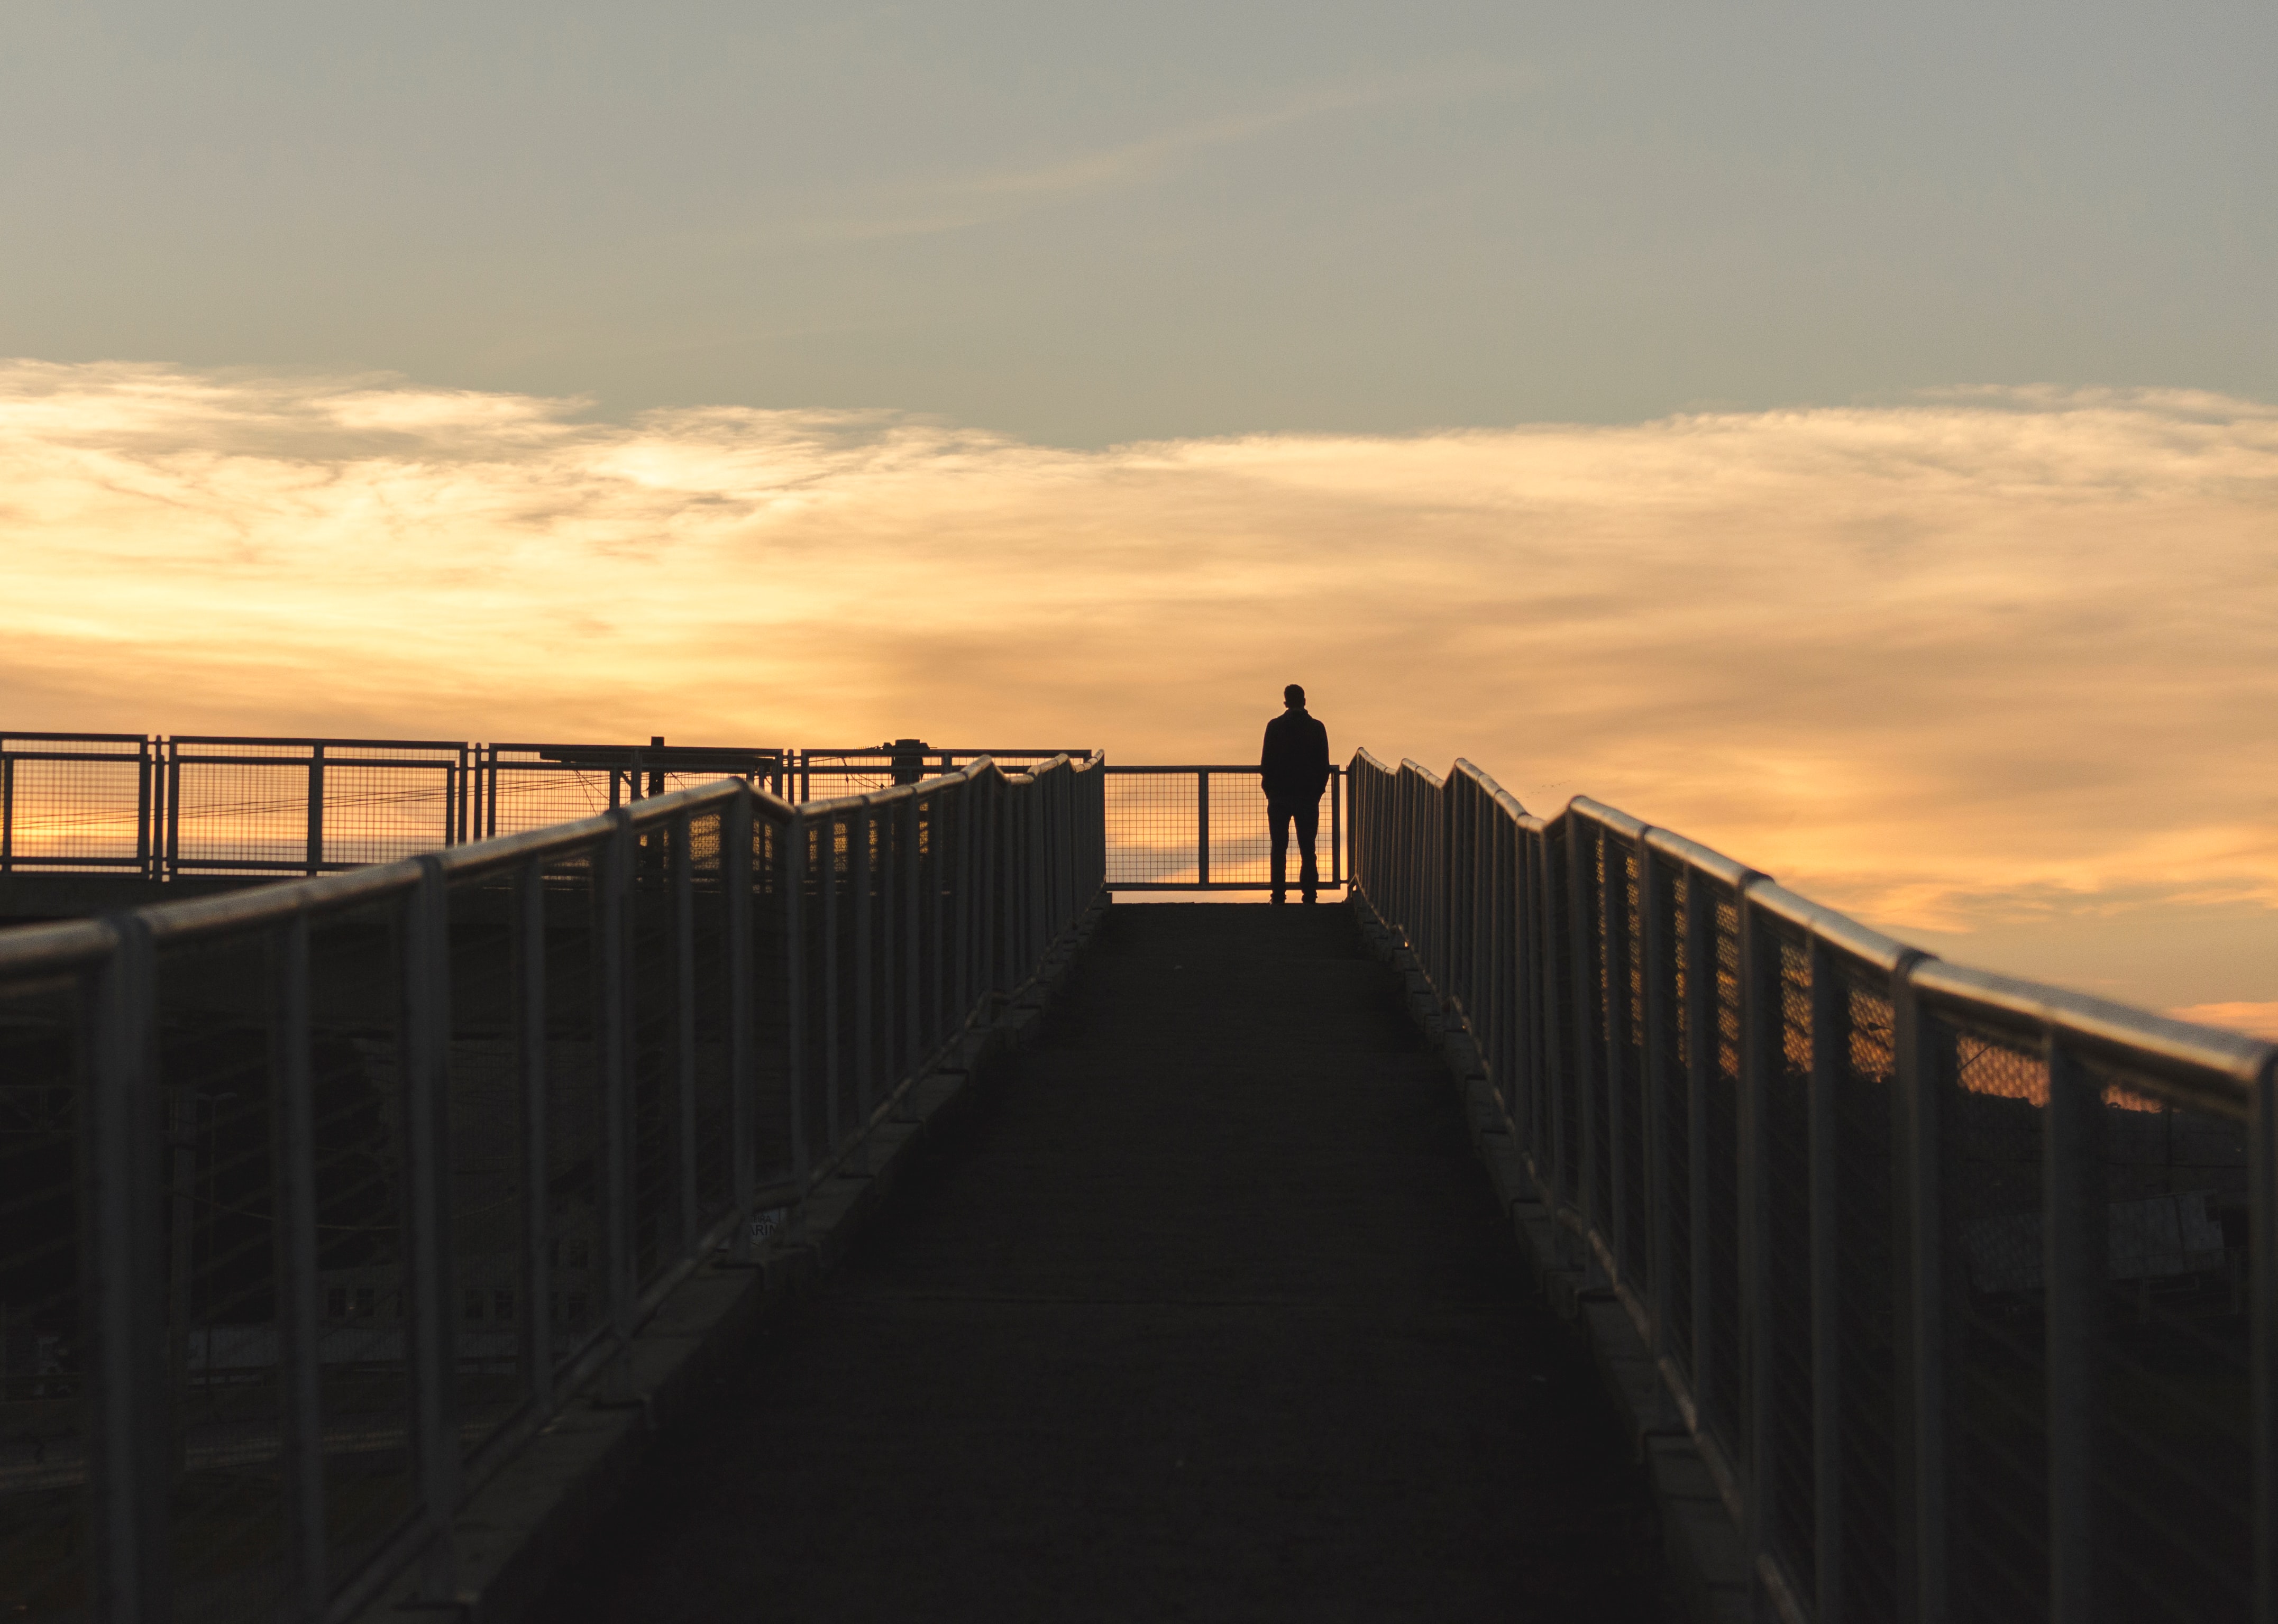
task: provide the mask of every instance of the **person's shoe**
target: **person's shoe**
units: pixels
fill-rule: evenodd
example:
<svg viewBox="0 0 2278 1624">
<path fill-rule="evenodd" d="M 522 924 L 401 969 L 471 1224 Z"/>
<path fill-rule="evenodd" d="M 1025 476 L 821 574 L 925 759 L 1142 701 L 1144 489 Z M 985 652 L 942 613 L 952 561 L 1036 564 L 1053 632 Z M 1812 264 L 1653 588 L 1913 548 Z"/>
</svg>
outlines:
<svg viewBox="0 0 2278 1624">
<path fill-rule="evenodd" d="M 1316 903 L 1317 899 L 1314 894 L 1309 892 L 1304 895 L 1303 899 L 1304 905 L 1312 905 Z"/>
<path fill-rule="evenodd" d="M 1281 905 L 1286 903 L 1287 898 L 1285 894 L 1276 892 L 1272 895 L 1271 901 L 1273 905 Z"/>
</svg>

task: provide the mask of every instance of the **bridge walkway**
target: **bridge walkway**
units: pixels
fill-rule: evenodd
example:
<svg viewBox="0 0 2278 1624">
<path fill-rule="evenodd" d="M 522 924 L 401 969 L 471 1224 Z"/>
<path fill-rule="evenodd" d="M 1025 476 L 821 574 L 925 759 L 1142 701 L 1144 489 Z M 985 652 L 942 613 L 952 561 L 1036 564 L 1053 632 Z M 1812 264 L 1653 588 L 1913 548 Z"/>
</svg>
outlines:
<svg viewBox="0 0 2278 1624">
<path fill-rule="evenodd" d="M 1051 1024 L 902 1186 L 849 1262 L 775 1327 L 697 1422 L 657 1442 L 613 1524 L 531 1613 L 547 1620 L 1059 1619 L 1650 1620 L 1670 1612 L 1650 1506 L 1586 1356 L 1536 1298 L 1466 1139 L 1455 1090 L 1403 1012 L 1392 973 L 1364 955 L 1347 909 L 1203 905 L 1112 908 Z"/>
</svg>

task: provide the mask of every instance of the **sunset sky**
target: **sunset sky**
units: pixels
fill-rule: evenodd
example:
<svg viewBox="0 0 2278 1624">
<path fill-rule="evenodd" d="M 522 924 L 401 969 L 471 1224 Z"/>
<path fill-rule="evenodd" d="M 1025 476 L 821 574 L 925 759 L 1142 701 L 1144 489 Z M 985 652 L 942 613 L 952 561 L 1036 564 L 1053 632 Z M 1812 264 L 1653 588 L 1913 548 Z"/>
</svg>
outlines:
<svg viewBox="0 0 2278 1624">
<path fill-rule="evenodd" d="M 2278 1023 L 2278 14 L 2267 6 L 1148 6 L 71 5 L 25 0 L 0 19 L 0 727 L 768 743 L 1097 743 L 1129 761 L 1245 759 L 1283 682 L 1305 682 L 1338 751 L 1477 761 L 1537 811 L 1585 792 L 1725 849 L 1815 896 L 1955 957 L 2255 1027 Z"/>
</svg>

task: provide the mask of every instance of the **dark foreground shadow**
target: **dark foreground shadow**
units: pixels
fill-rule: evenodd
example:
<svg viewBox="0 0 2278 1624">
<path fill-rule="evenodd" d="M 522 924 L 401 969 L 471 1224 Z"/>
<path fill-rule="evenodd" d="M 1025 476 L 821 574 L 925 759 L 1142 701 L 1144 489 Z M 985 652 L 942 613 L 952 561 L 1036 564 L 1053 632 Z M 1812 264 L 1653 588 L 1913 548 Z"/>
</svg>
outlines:
<svg viewBox="0 0 2278 1624">
<path fill-rule="evenodd" d="M 529 1614 L 539 1620 L 1641 1620 L 1668 1617 L 1668 1588 L 1648 1500 L 1584 1353 L 1535 1297 L 1466 1139 L 1454 1090 L 1402 1012 L 1390 972 L 1362 956 L 1347 910 L 1194 905 L 1114 909 L 1051 1028 L 916 1172 L 853 1259 L 814 1297 L 779 1319 L 698 1418 L 660 1440 L 613 1522 Z"/>
</svg>

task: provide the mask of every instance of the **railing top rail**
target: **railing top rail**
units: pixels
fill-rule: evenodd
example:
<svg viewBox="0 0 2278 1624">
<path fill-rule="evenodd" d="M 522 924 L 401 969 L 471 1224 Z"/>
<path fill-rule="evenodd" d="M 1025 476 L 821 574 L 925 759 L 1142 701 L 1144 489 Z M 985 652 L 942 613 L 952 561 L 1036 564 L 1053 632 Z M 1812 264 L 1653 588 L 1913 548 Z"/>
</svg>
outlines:
<svg viewBox="0 0 2278 1624">
<path fill-rule="evenodd" d="M 1647 843 L 1655 851 L 1675 862 L 1695 868 L 1737 892 L 1770 877 L 1716 850 L 1658 826 L 1645 826 Z"/>
<path fill-rule="evenodd" d="M 116 928 L 101 919 L 74 919 L 47 924 L 27 925 L 0 931 L 0 978 L 13 980 L 71 972 L 98 963 L 118 945 Z"/>
<path fill-rule="evenodd" d="M 2145 1011 L 2088 995 L 1927 958 L 1913 966 L 1909 979 L 1918 995 L 1941 1013 L 2035 1038 L 2051 1034 L 2075 1052 L 2143 1072 L 2156 1083 L 2167 1084 L 2172 1102 L 2242 1118 L 2248 1113 L 2256 1085 L 2278 1064 L 2278 1045 Z"/>
<path fill-rule="evenodd" d="M 1389 774 L 1395 770 L 1376 758 L 1365 747 L 1356 749 L 1353 759 L 1354 763 L 1365 764 L 1373 770 Z"/>
<path fill-rule="evenodd" d="M 9 741 L 113 743 L 141 744 L 149 743 L 153 736 L 136 734 L 73 731 L 35 731 L 10 729 L 0 732 L 0 745 Z"/>
<path fill-rule="evenodd" d="M 1400 766 L 1402 771 L 1412 773 L 1426 782 L 1428 787 L 1436 789 L 1442 788 L 1445 782 L 1441 777 L 1411 759 L 1403 758 Z"/>
<path fill-rule="evenodd" d="M 259 745 L 300 747 L 387 748 L 454 751 L 468 748 L 468 741 L 420 739 L 270 736 L 215 736 L 176 735 L 169 736 L 172 745 Z"/>
<path fill-rule="evenodd" d="M 418 859 L 411 858 L 304 879 L 256 886 L 187 900 L 148 905 L 131 911 L 147 926 L 155 942 L 171 944 L 284 922 L 300 913 L 323 913 L 355 907 L 416 888 L 421 873 Z"/>
<path fill-rule="evenodd" d="M 1109 773 L 1118 775 L 1133 774 L 1173 774 L 1207 772 L 1216 774 L 1260 774 L 1264 770 L 1258 763 L 1219 764 L 1206 763 L 1162 764 L 1103 763 Z"/>
<path fill-rule="evenodd" d="M 1739 888 L 1749 904 L 1803 930 L 1809 937 L 1862 964 L 1882 972 L 1896 972 L 1910 963 L 1933 956 L 1875 931 L 1831 909 L 1793 893 L 1765 876 L 1755 875 Z"/>
<path fill-rule="evenodd" d="M 1467 759 L 1459 758 L 1455 764 L 1452 776 L 1469 778 L 1487 794 L 1495 804 L 1528 830 L 1538 831 L 1545 827 L 1541 819 L 1528 812 L 1520 802 L 1484 771 Z"/>
</svg>

